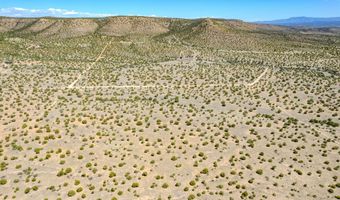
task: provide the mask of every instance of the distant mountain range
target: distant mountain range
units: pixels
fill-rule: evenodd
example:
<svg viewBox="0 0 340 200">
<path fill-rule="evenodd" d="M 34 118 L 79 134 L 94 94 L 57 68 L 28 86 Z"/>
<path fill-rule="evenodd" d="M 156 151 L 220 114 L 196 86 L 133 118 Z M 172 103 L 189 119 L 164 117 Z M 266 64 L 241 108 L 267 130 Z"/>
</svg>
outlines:
<svg viewBox="0 0 340 200">
<path fill-rule="evenodd" d="M 285 19 L 269 21 L 264 21 L 254 22 L 260 24 L 278 25 L 283 26 L 302 27 L 322 28 L 323 27 L 340 27 L 340 17 L 326 18 L 320 18 L 302 17 L 295 17 L 293 18 Z"/>
</svg>

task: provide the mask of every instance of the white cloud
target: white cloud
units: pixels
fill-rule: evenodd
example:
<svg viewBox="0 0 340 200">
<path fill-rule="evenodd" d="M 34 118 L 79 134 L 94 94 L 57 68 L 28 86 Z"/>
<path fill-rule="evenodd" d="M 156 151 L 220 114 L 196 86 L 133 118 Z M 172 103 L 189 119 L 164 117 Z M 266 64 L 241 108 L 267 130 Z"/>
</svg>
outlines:
<svg viewBox="0 0 340 200">
<path fill-rule="evenodd" d="M 79 12 L 73 11 L 67 11 L 62 14 L 64 15 L 75 15 L 79 14 Z"/>
<path fill-rule="evenodd" d="M 99 17 L 114 16 L 114 14 L 99 13 L 81 12 L 73 10 L 60 9 L 56 8 L 40 9 L 30 9 L 14 7 L 12 8 L 0 8 L 0 16 L 15 17 L 44 17 L 48 16 L 53 17 Z"/>
<path fill-rule="evenodd" d="M 19 11 L 27 11 L 27 9 L 22 8 L 18 8 L 17 7 L 13 8 L 14 10 Z"/>
</svg>

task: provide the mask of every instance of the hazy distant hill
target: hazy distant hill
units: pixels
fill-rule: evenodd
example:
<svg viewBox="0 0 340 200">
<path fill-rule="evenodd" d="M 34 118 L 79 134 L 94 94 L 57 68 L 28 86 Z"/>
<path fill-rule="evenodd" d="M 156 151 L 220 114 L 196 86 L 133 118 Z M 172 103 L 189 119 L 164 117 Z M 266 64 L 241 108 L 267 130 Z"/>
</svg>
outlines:
<svg viewBox="0 0 340 200">
<path fill-rule="evenodd" d="M 293 18 L 285 19 L 269 21 L 265 21 L 255 22 L 259 24 L 264 24 L 277 25 L 286 26 L 313 27 L 317 28 L 322 27 L 340 27 L 340 17 L 328 18 L 319 18 L 301 17 L 295 17 Z"/>
</svg>

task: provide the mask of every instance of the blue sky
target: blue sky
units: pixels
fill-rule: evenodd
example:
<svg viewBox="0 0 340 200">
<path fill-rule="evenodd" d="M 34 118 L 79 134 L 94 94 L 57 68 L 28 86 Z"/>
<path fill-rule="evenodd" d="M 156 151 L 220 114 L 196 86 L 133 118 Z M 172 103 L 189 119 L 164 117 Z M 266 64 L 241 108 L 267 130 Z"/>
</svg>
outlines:
<svg viewBox="0 0 340 200">
<path fill-rule="evenodd" d="M 44 16 L 79 17 L 80 16 L 88 17 L 92 16 L 97 17 L 112 15 L 137 15 L 150 16 L 171 17 L 190 18 L 213 17 L 217 18 L 240 19 L 247 21 L 253 21 L 279 19 L 299 16 L 318 17 L 336 17 L 340 16 L 340 0 L 166 0 L 80 0 L 0 0 L 0 15 L 5 16 L 19 16 L 17 17 Z"/>
</svg>

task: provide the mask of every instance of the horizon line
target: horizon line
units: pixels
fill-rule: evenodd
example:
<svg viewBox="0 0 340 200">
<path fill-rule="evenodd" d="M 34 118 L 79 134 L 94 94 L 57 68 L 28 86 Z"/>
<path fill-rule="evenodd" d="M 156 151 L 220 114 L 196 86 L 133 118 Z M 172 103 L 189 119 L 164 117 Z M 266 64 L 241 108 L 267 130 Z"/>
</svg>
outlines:
<svg viewBox="0 0 340 200">
<path fill-rule="evenodd" d="M 212 17 L 207 17 L 207 16 L 187 18 L 185 17 L 172 17 L 166 16 L 146 15 L 127 15 L 121 14 L 123 15 L 117 15 L 97 16 L 55 16 L 51 15 L 37 16 L 12 16 L 0 15 L 0 18 L 4 18 L 25 19 L 38 19 L 42 18 L 63 19 L 98 19 L 102 18 L 123 17 L 139 17 L 152 18 L 173 19 L 197 20 L 202 19 L 207 19 L 228 20 L 233 20 L 246 22 L 250 23 L 263 22 L 271 22 L 279 20 L 285 20 L 297 18 L 312 18 L 321 19 L 336 18 L 340 18 L 340 16 L 328 17 L 307 16 L 298 16 L 286 18 L 277 19 L 269 20 L 249 21 L 247 20 L 236 18 Z"/>
</svg>

